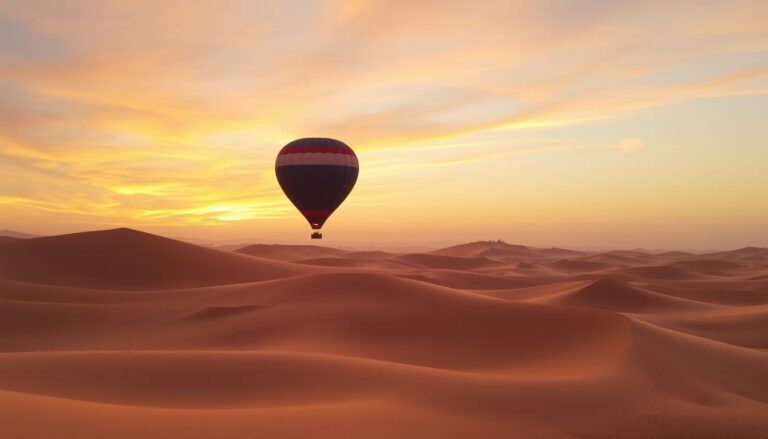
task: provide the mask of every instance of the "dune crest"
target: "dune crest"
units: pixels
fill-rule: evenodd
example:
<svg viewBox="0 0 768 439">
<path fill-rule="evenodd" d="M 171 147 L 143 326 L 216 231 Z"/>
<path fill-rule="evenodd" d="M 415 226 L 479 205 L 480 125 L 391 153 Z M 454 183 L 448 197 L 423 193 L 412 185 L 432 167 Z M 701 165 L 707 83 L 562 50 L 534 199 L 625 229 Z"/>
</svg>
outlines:
<svg viewBox="0 0 768 439">
<path fill-rule="evenodd" d="M 35 283 L 90 288 L 136 289 L 151 288 L 191 287 L 257 281 L 291 276 L 312 271 L 276 261 L 260 260 L 228 252 L 224 252 L 125 228 L 109 230 L 20 240 L 3 243 L 0 247 L 0 278 Z"/>
</svg>

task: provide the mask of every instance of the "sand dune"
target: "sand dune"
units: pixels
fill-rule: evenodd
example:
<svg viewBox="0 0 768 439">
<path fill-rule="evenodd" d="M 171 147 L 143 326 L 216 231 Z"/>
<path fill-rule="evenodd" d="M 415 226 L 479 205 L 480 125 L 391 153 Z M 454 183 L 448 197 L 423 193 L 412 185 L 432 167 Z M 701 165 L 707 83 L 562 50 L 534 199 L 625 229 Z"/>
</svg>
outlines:
<svg viewBox="0 0 768 439">
<path fill-rule="evenodd" d="M 731 251 L 711 253 L 702 255 L 702 258 L 711 259 L 722 259 L 735 261 L 754 262 L 761 262 L 763 263 L 768 262 L 768 249 L 756 247 L 747 247 L 740 249 Z"/>
<path fill-rule="evenodd" d="M 453 246 L 433 251 L 432 254 L 443 256 L 466 257 L 512 258 L 528 258 L 532 256 L 533 252 L 527 247 L 519 245 L 514 245 L 498 242 L 487 242 L 481 241 Z"/>
<path fill-rule="evenodd" d="M 759 378 L 768 367 L 768 356 L 765 352 L 734 346 L 704 338 L 665 329 L 640 321 L 635 325 L 636 337 L 635 348 L 646 362 L 648 372 L 662 389 L 679 398 L 691 402 L 706 404 L 722 403 L 733 397 L 737 397 L 763 404 L 768 403 L 768 382 Z"/>
<path fill-rule="evenodd" d="M 726 271 L 744 269 L 743 265 L 737 263 L 720 260 L 704 259 L 695 259 L 693 260 L 677 261 L 667 265 L 683 268 L 682 269 L 690 271 Z"/>
<path fill-rule="evenodd" d="M 336 257 L 320 258 L 297 260 L 295 262 L 300 264 L 340 268 L 345 267 L 356 268 L 379 269 L 400 269 L 407 268 L 410 266 L 396 260 L 392 260 L 388 258 L 360 258 L 349 256 L 347 257 Z"/>
<path fill-rule="evenodd" d="M 424 268 L 466 270 L 498 266 L 500 263 L 483 256 L 477 257 L 465 257 L 422 254 L 408 254 L 392 258 L 411 267 Z"/>
<path fill-rule="evenodd" d="M 421 270 L 400 275 L 403 277 L 457 289 L 486 289 L 491 290 L 496 289 L 517 288 L 538 285 L 546 281 L 533 277 L 493 275 L 469 271 L 442 269 L 440 270 L 432 269 L 430 270 Z"/>
<path fill-rule="evenodd" d="M 758 305 L 768 303 L 768 281 L 749 279 L 743 280 L 738 277 L 729 279 L 709 277 L 680 281 L 666 281 L 655 279 L 643 279 L 643 283 L 649 288 L 662 293 L 701 302 L 730 306 L 741 306 Z"/>
<path fill-rule="evenodd" d="M 239 253 L 263 258 L 289 262 L 310 259 L 342 256 L 349 253 L 343 250 L 321 246 L 307 245 L 275 245 L 255 244 L 240 248 L 235 252 Z"/>
<path fill-rule="evenodd" d="M 111 230 L 20 240 L 0 244 L 0 277 L 25 282 L 95 288 L 112 288 L 117 289 L 187 287 L 245 282 L 291 276 L 308 271 L 295 266 L 219 251 L 128 229 Z"/>
<path fill-rule="evenodd" d="M 690 273 L 708 276 L 727 277 L 733 277 L 741 273 L 753 273 L 752 269 L 742 264 L 724 260 L 696 259 L 677 261 L 668 264 L 668 266 L 678 268 Z"/>
<path fill-rule="evenodd" d="M 625 283 L 607 278 L 591 281 L 588 285 L 572 290 L 568 290 L 537 300 L 544 303 L 599 309 L 606 309 L 629 313 L 666 313 L 706 308 L 705 304 L 684 299 L 672 297 Z"/>
<path fill-rule="evenodd" d="M 379 259 L 391 257 L 396 255 L 392 253 L 381 251 L 360 251 L 356 252 L 348 252 L 346 256 L 351 258 L 368 259 Z"/>
<path fill-rule="evenodd" d="M 654 265 L 650 266 L 641 266 L 624 268 L 613 270 L 614 273 L 626 274 L 632 276 L 637 276 L 643 278 L 657 279 L 674 280 L 693 279 L 698 277 L 698 275 L 685 269 L 671 265 Z"/>
<path fill-rule="evenodd" d="M 691 313 L 689 314 L 657 317 L 653 322 L 671 329 L 720 341 L 730 344 L 752 348 L 768 349 L 768 310 L 768 305 L 760 305 L 756 306 L 738 307 L 730 309 L 717 309 L 710 312 Z"/>
<path fill-rule="evenodd" d="M 623 254 L 607 253 L 598 253 L 580 257 L 575 259 L 577 261 L 605 264 L 615 266 L 647 265 L 650 260 L 644 257 L 621 255 Z"/>
<path fill-rule="evenodd" d="M 687 252 L 675 251 L 669 251 L 656 254 L 657 257 L 667 259 L 680 259 L 692 257 L 696 256 L 695 254 Z"/>
<path fill-rule="evenodd" d="M 551 259 L 552 260 L 585 256 L 585 252 L 559 248 L 535 248 L 492 241 L 480 241 L 445 248 L 433 251 L 432 254 L 442 256 L 465 257 L 483 257 L 501 261 L 531 261 Z"/>
<path fill-rule="evenodd" d="M 238 253 L 214 250 L 125 229 L 0 242 L 0 424 L 5 438 L 78 437 L 152 438 L 329 437 L 448 437 L 529 438 L 764 437 L 768 427 L 768 284 L 763 249 L 753 248 L 700 255 L 632 250 L 590 254 L 562 249 L 539 249 L 494 242 L 471 243 L 427 253 L 400 255 L 374 251 L 358 252 L 314 246 L 249 245 Z"/>
<path fill-rule="evenodd" d="M 558 270 L 568 273 L 578 273 L 597 272 L 613 268 L 611 264 L 578 260 L 572 260 L 564 259 L 551 264 L 550 266 Z"/>
</svg>

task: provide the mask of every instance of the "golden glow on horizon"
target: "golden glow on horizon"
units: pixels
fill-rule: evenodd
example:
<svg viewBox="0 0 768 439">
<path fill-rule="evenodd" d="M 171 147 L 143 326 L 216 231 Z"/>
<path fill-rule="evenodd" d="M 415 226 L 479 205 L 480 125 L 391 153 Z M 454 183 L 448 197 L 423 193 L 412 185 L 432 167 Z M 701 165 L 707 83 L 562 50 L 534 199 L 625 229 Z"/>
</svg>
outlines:
<svg viewBox="0 0 768 439">
<path fill-rule="evenodd" d="M 768 105 L 768 6 L 759 1 L 620 4 L 607 1 L 572 2 L 490 1 L 476 6 L 457 1 L 391 2 L 378 1 L 218 2 L 0 1 L 0 206 L 5 213 L 1 226 L 40 234 L 125 225 L 164 233 L 218 237 L 304 238 L 303 220 L 283 196 L 273 176 L 274 156 L 283 144 L 302 136 L 330 136 L 346 141 L 359 153 L 362 175 L 350 199 L 329 222 L 346 241 L 370 241 L 370 228 L 376 227 L 376 241 L 465 239 L 500 238 L 524 243 L 671 246 L 768 245 L 768 207 L 757 201 L 768 186 L 768 129 L 757 114 Z M 607 231 L 623 227 L 641 230 L 634 234 Z"/>
</svg>

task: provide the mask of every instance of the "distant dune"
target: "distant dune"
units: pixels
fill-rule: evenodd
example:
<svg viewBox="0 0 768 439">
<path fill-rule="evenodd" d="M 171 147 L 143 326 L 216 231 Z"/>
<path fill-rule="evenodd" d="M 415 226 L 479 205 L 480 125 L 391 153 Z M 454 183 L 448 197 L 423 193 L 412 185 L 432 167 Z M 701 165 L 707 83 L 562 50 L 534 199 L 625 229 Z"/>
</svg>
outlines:
<svg viewBox="0 0 768 439">
<path fill-rule="evenodd" d="M 342 268 L 343 267 L 365 268 L 372 269 L 397 269 L 404 268 L 408 266 L 398 261 L 384 258 L 370 258 L 348 257 L 329 257 L 325 258 L 317 258 L 294 261 L 299 264 L 332 267 Z"/>
<path fill-rule="evenodd" d="M 347 252 L 346 251 L 332 248 L 310 245 L 277 245 L 256 244 L 245 246 L 235 251 L 238 253 L 263 258 L 289 262 L 308 259 L 344 256 Z"/>
<path fill-rule="evenodd" d="M 432 253 L 437 255 L 461 257 L 500 257 L 527 257 L 531 255 L 531 250 L 527 247 L 519 245 L 513 245 L 500 242 L 488 242 L 482 241 L 458 245 L 434 251 Z"/>
<path fill-rule="evenodd" d="M 551 264 L 553 268 L 569 273 L 597 272 L 612 268 L 612 264 L 588 261 L 576 260 L 571 260 L 565 259 Z"/>
<path fill-rule="evenodd" d="M 746 247 L 738 250 L 731 251 L 712 253 L 700 256 L 703 259 L 715 259 L 728 260 L 736 262 L 743 262 L 764 263 L 768 262 L 768 248 L 752 247 Z"/>
<path fill-rule="evenodd" d="M 567 291 L 545 298 L 545 303 L 573 306 L 596 309 L 606 309 L 629 313 L 658 313 L 675 312 L 687 309 L 692 310 L 706 308 L 705 304 L 669 296 L 641 288 L 625 283 L 607 278 L 603 278 L 595 281 L 591 281 L 588 285 L 571 291 Z"/>
<path fill-rule="evenodd" d="M 617 269 L 613 271 L 617 273 L 627 274 L 633 276 L 637 276 L 654 279 L 679 280 L 696 278 L 697 275 L 683 268 L 671 265 L 653 265 L 649 266 L 643 266 Z"/>
<path fill-rule="evenodd" d="M 251 245 L 232 251 L 215 250 L 124 228 L 31 239 L 0 239 L 0 421 L 4 438 L 241 438 L 245 437 L 604 438 L 764 438 L 768 423 L 768 250 L 753 248 L 699 255 L 680 252 L 655 253 L 640 251 L 583 252 L 557 248 L 540 249 L 497 242 L 477 242 L 421 253 L 360 252 L 316 246 Z"/>
<path fill-rule="evenodd" d="M 480 268 L 497 266 L 501 263 L 483 256 L 477 257 L 466 257 L 420 254 L 409 254 L 395 257 L 396 260 L 413 267 L 424 268 L 470 270 Z"/>
</svg>

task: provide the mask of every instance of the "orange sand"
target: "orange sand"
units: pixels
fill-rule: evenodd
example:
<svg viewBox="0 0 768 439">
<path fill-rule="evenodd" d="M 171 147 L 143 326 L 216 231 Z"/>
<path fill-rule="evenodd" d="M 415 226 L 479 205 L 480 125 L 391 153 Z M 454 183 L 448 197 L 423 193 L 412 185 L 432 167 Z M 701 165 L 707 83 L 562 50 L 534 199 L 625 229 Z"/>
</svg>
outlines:
<svg viewBox="0 0 768 439">
<path fill-rule="evenodd" d="M 677 252 L 654 254 L 637 251 L 589 253 L 560 249 L 535 249 L 498 243 L 472 243 L 424 254 L 357 252 L 313 246 L 250 246 L 235 253 L 215 250 L 125 229 L 50 237 L 0 241 L 0 424 L 3 438 L 119 438 L 368 437 L 525 438 L 768 437 L 768 250 L 756 248 L 700 255 Z"/>
</svg>

